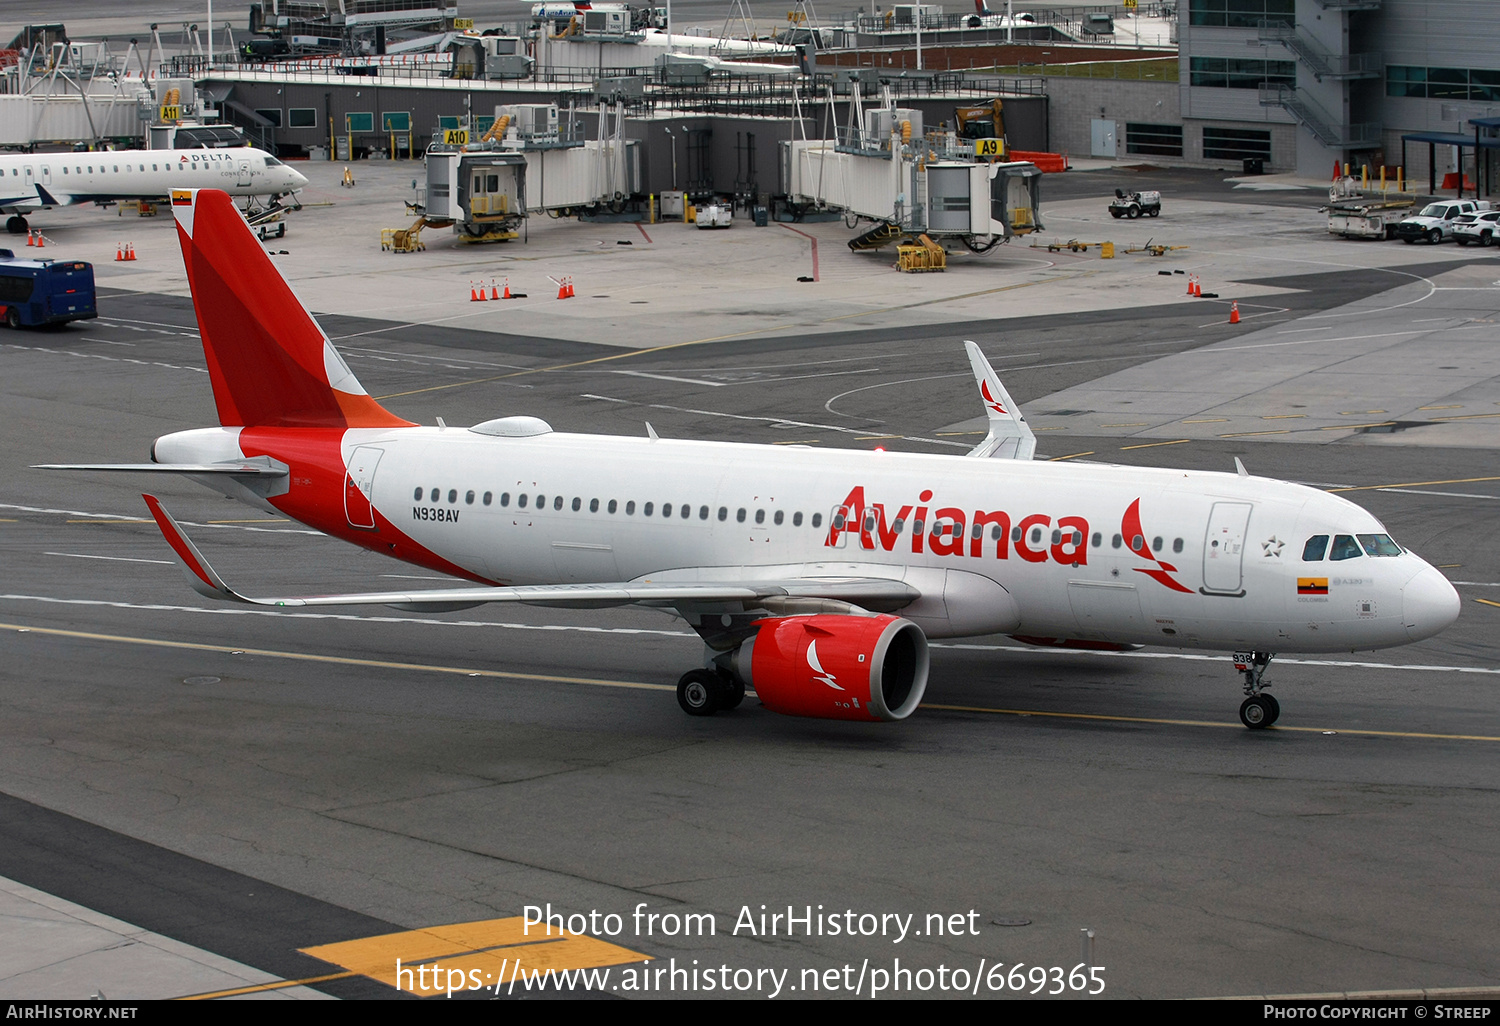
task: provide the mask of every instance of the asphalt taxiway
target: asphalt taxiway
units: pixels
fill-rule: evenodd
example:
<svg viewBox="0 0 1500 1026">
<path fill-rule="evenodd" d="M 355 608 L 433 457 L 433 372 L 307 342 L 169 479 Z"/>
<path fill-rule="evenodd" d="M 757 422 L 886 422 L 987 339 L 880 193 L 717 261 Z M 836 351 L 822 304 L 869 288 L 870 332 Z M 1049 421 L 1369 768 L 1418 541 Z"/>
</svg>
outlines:
<svg viewBox="0 0 1500 1026">
<path fill-rule="evenodd" d="M 60 331 L 1 334 L 0 537 L 5 559 L 0 596 L 0 877 L 12 881 L 0 928 L 36 958 L 0 961 L 0 994 L 116 997 L 212 993 L 393 995 L 370 969 L 372 949 L 491 961 L 516 945 L 511 923 L 529 905 L 624 916 L 625 931 L 570 965 L 668 964 L 802 970 L 1076 965 L 1080 928 L 1093 928 L 1108 995 L 1157 997 L 1493 986 L 1495 810 L 1500 747 L 1500 568 L 1493 325 L 1500 296 L 1493 252 L 1335 242 L 1322 237 L 1315 193 L 1271 212 L 1291 241 L 1228 239 L 1211 226 L 1251 201 L 1204 175 L 1202 208 L 1175 228 L 1194 248 L 1131 268 L 1093 259 L 1065 281 L 929 307 L 877 308 L 859 292 L 917 287 L 841 247 L 842 226 L 823 225 L 830 303 L 866 304 L 864 316 L 802 332 L 753 315 L 736 335 L 660 288 L 634 316 L 614 309 L 588 339 L 585 289 L 574 313 L 448 310 L 377 315 L 337 296 L 375 259 L 414 271 L 380 276 L 384 304 L 427 302 L 420 279 L 444 262 L 552 259 L 636 227 L 560 225 L 515 250 L 394 257 L 290 223 L 285 266 L 369 391 L 409 420 L 458 424 L 526 412 L 567 430 L 676 436 L 963 453 L 979 408 L 960 341 L 978 340 L 1039 430 L 1042 457 L 1227 469 L 1238 455 L 1253 472 L 1341 490 L 1382 517 L 1394 537 L 1461 582 L 1462 618 L 1437 639 L 1385 652 L 1277 659 L 1271 675 L 1285 714 L 1275 730 L 1247 732 L 1236 721 L 1239 687 L 1227 657 L 1154 648 L 1123 655 L 1038 651 L 1002 637 L 936 643 L 926 706 L 905 723 L 870 727 L 780 718 L 752 705 L 702 721 L 683 716 L 670 689 L 702 647 L 680 623 L 653 611 L 474 610 L 428 618 L 384 609 L 290 613 L 214 606 L 188 590 L 138 497 L 147 481 L 28 470 L 39 462 L 140 461 L 154 437 L 215 418 L 194 320 L 180 283 L 133 292 L 127 268 L 102 267 L 101 318 Z M 228 580 L 251 593 L 386 588 L 431 577 L 171 480 L 149 482 Z M 108 916 L 199 969 L 155 975 L 77 952 L 61 971 L 21 899 Z M 873 914 L 977 914 L 970 930 L 891 937 L 732 933 L 742 908 Z M 774 229 L 737 229 L 745 288 L 787 291 Z M 114 214 L 67 212 L 57 253 L 109 251 L 122 230 Z M 1250 319 L 1231 327 L 1224 304 L 1178 297 L 1184 277 L 1156 271 L 1210 267 Z M 629 916 L 643 902 L 649 913 L 715 915 L 713 937 L 637 933 Z M 1071 175 L 1058 216 L 1095 217 L 1114 179 Z M 1277 342 L 1391 332 L 1403 343 L 1327 344 L 1295 366 Z M 1003 270 L 976 262 L 928 287 L 956 296 Z M 166 245 L 134 281 L 165 282 L 174 274 Z M 1133 392 L 1150 401 L 1149 417 L 1102 415 Z M 828 312 L 808 307 L 807 292 L 784 301 L 804 322 Z M 306 266 L 328 267 L 329 290 L 296 274 Z"/>
</svg>

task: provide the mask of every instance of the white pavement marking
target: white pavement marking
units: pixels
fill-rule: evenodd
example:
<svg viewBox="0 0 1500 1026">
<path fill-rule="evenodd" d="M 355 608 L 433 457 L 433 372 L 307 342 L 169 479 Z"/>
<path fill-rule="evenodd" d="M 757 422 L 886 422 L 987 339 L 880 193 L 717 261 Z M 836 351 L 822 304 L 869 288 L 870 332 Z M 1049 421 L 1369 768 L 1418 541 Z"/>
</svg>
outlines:
<svg viewBox="0 0 1500 1026">
<path fill-rule="evenodd" d="M 1410 494 L 1477 499 L 1500 499 L 1500 496 L 1469 493 L 1456 493 L 1428 490 L 1393 488 L 1380 488 L 1376 491 Z"/>
<path fill-rule="evenodd" d="M 124 557 L 120 557 L 74 553 L 69 553 L 46 551 L 44 555 L 64 557 L 116 561 L 120 561 L 166 565 L 174 565 L 171 561 Z"/>
<path fill-rule="evenodd" d="M 0 594 L 0 600 L 74 606 L 91 606 L 155 612 L 174 612 L 215 615 L 286 617 L 300 619 L 478 628 L 548 632 L 574 632 L 611 635 L 641 635 L 694 638 L 694 632 L 636 628 L 616 628 L 581 625 L 538 625 L 518 623 L 463 620 L 459 621 L 392 616 L 369 616 L 354 614 L 283 612 L 265 609 L 247 609 L 236 607 L 192 607 L 168 604 L 138 603 L 93 599 L 73 599 L 17 594 Z"/>
<path fill-rule="evenodd" d="M 723 387 L 730 383 L 709 381 L 659 374 L 627 370 L 613 370 L 614 374 L 696 385 L 712 387 Z"/>
<path fill-rule="evenodd" d="M 282 617 L 301 619 L 495 629 L 546 632 L 573 632 L 608 635 L 633 635 L 694 638 L 696 634 L 689 630 L 676 631 L 655 629 L 598 627 L 583 625 L 532 624 L 465 620 L 455 621 L 412 617 L 296 612 L 230 607 L 194 607 L 165 604 L 134 603 L 95 599 L 73 599 L 17 594 L 0 594 L 0 601 L 31 602 L 49 604 L 104 607 L 152 612 L 180 612 L 197 614 Z M 1029 646 L 931 642 L 930 648 L 964 651 L 1023 653 L 1038 656 L 1122 658 L 1131 659 L 1203 661 L 1225 664 L 1231 664 L 1230 655 L 1175 652 L 1108 652 L 1047 648 Z M 1397 664 L 1342 660 L 1303 659 L 1277 656 L 1277 665 L 1298 665 L 1333 668 L 1406 670 L 1417 672 L 1447 672 L 1500 675 L 1500 668 L 1472 667 L 1429 664 Z"/>
<path fill-rule="evenodd" d="M 1082 650 L 993 645 L 961 644 L 930 642 L 930 648 L 984 651 L 1011 652 L 1060 656 L 1110 656 L 1127 659 L 1172 659 L 1229 663 L 1231 659 L 1230 655 L 1171 652 L 1147 652 L 1141 651 L 1110 653 Z M 1399 670 L 1429 672 L 1449 672 L 1500 675 L 1500 668 L 1450 666 L 1433 664 L 1397 664 L 1342 660 L 1303 659 L 1277 656 L 1274 662 L 1278 665 L 1296 665 L 1339 668 Z"/>
<path fill-rule="evenodd" d="M 35 507 L 23 505 L 0 503 L 0 509 L 47 514 L 57 514 L 83 518 L 106 520 L 135 521 L 150 523 L 150 519 L 134 514 L 101 513 L 63 509 Z M 244 530 L 256 533 L 281 533 L 307 535 L 318 537 L 329 537 L 321 532 L 314 530 L 283 528 L 264 528 L 238 524 L 222 524 L 179 521 L 186 526 L 220 529 Z"/>
<path fill-rule="evenodd" d="M 6 348 L 59 355 L 67 355 L 80 358 L 131 364 L 142 366 L 150 366 L 201 373 L 207 373 L 207 368 L 191 367 L 161 362 L 109 356 L 48 348 L 17 345 L 7 343 Z"/>
</svg>

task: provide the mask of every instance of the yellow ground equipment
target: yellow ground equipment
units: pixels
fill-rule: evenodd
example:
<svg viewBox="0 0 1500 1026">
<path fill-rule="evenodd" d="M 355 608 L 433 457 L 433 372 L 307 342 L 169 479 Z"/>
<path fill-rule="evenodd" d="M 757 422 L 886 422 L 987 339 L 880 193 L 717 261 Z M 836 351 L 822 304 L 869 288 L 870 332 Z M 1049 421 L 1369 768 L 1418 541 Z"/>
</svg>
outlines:
<svg viewBox="0 0 1500 1026">
<path fill-rule="evenodd" d="M 1186 245 L 1173 245 L 1155 244 L 1149 240 L 1144 246 L 1128 248 L 1126 252 L 1131 254 L 1138 253 L 1147 253 L 1155 257 L 1160 257 L 1169 252 L 1190 248 Z"/>
<path fill-rule="evenodd" d="M 397 253 L 407 253 L 425 251 L 425 244 L 421 242 L 420 236 L 424 227 L 442 227 L 451 226 L 452 221 L 434 221 L 422 216 L 417 218 L 410 227 L 402 229 L 382 229 L 381 249 Z"/>
<path fill-rule="evenodd" d="M 904 272 L 944 271 L 946 267 L 946 251 L 928 236 L 924 234 L 917 238 L 897 245 L 897 270 Z"/>
<path fill-rule="evenodd" d="M 955 108 L 955 117 L 958 136 L 963 139 L 1005 139 L 1005 132 L 1002 112 L 1003 104 L 999 98 L 992 100 L 989 104 Z"/>
</svg>

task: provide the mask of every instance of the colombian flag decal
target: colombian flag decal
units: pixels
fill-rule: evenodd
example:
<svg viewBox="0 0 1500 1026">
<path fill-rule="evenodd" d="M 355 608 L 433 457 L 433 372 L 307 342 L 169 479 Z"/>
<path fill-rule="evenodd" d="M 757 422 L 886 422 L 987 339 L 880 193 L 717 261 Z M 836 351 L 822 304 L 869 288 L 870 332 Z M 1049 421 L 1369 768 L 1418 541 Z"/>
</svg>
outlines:
<svg viewBox="0 0 1500 1026">
<path fill-rule="evenodd" d="M 171 196 L 173 205 L 192 205 L 192 200 L 191 192 L 186 190 L 173 190 Z"/>
<path fill-rule="evenodd" d="M 1297 578 L 1297 594 L 1302 595 L 1329 595 L 1328 578 Z"/>
</svg>

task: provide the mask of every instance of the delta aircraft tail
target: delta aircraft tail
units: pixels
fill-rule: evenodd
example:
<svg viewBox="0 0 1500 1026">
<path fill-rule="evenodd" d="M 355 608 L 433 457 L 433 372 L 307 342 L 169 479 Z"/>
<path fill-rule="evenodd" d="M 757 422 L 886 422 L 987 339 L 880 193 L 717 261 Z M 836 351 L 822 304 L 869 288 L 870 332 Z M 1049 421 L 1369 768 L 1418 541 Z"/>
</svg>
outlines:
<svg viewBox="0 0 1500 1026">
<path fill-rule="evenodd" d="M 303 306 L 224 191 L 173 190 L 172 205 L 220 422 L 224 426 L 265 427 L 397 427 L 411 424 L 386 411 L 367 394 L 315 320 Z"/>
</svg>

